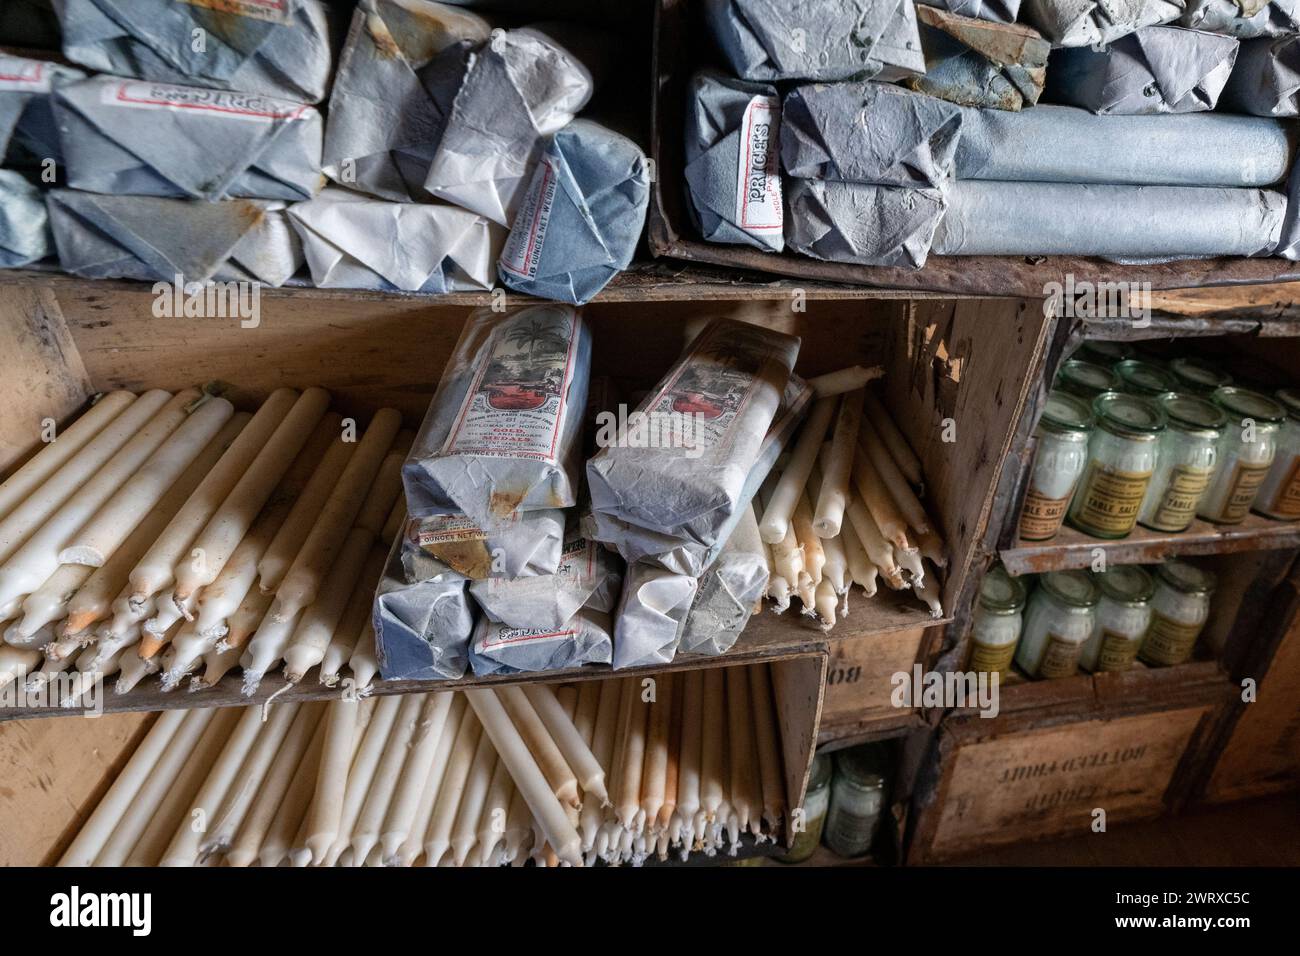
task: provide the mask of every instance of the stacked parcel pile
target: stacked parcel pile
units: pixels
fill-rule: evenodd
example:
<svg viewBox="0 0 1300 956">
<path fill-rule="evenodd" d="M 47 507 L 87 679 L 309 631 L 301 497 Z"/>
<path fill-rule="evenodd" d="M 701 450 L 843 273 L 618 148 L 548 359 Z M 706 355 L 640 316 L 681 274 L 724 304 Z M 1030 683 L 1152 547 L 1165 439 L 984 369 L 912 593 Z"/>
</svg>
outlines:
<svg viewBox="0 0 1300 956">
<path fill-rule="evenodd" d="M 451 866 L 640 864 L 654 855 L 737 852 L 743 833 L 759 843 L 777 840 L 788 821 L 786 779 L 771 676 L 766 664 L 659 676 L 653 681 L 603 680 L 556 688 L 539 685 L 273 706 L 266 720 L 259 707 L 165 712 L 160 716 L 61 859 L 61 865 Z"/>
<path fill-rule="evenodd" d="M 1258 3 L 1245 10 L 1229 0 L 1093 4 L 1061 0 L 985 3 L 944 0 L 915 6 L 908 0 L 815 0 L 809 3 L 709 0 L 705 8 L 718 47 L 734 77 L 706 69 L 692 80 L 687 116 L 687 185 L 695 220 L 705 239 L 864 265 L 922 267 L 930 251 L 942 255 L 1094 255 L 1130 262 L 1224 255 L 1296 257 L 1297 236 L 1284 189 L 1295 158 L 1296 130 L 1281 118 L 1299 115 L 1295 3 Z"/>
</svg>

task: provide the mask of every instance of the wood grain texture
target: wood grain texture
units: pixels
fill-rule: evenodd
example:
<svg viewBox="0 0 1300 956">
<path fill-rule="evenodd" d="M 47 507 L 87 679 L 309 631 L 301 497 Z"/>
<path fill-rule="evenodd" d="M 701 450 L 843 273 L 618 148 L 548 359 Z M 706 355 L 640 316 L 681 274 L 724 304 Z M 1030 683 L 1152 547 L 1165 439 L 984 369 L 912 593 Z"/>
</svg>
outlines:
<svg viewBox="0 0 1300 956">
<path fill-rule="evenodd" d="M 892 705 L 893 675 L 900 672 L 910 675 L 914 664 L 919 663 L 927 628 L 916 628 L 908 630 L 838 641 L 831 645 L 822 721 L 819 738 L 822 742 L 865 735 L 878 723 L 892 728 L 912 725 L 916 707 L 899 708 Z"/>
</svg>

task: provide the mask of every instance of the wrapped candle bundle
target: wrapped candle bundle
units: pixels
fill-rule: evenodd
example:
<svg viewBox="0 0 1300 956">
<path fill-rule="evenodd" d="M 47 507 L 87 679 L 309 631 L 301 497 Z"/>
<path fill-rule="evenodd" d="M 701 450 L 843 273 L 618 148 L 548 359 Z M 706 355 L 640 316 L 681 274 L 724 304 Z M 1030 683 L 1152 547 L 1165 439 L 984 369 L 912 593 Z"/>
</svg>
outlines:
<svg viewBox="0 0 1300 956">
<path fill-rule="evenodd" d="M 1186 0 L 1186 11 L 1178 22 L 1181 26 L 1228 35 L 1243 39 L 1265 36 L 1281 36 L 1300 32 L 1300 0 Z"/>
<path fill-rule="evenodd" d="M 1294 117 L 1300 115 L 1300 36 L 1290 35 L 1285 37 L 1252 39 L 1241 42 L 1236 64 L 1223 92 L 1224 108 L 1261 117 Z"/>
<path fill-rule="evenodd" d="M 1020 15 L 1022 20 L 1035 27 L 1057 47 L 1102 46 L 1143 27 L 1171 22 L 1183 15 L 1185 0 L 1022 0 Z"/>
<path fill-rule="evenodd" d="M 419 561 L 420 578 L 408 577 L 403 559 L 403 543 L 400 538 L 394 545 L 376 593 L 373 616 L 376 651 L 382 676 L 388 680 L 457 679 L 464 675 L 468 661 L 468 643 L 475 624 L 475 612 L 467 591 L 468 578 L 429 558 Z"/>
<path fill-rule="evenodd" d="M 310 106 L 269 97 L 186 86 L 101 76 L 59 86 L 51 95 L 66 158 L 69 186 L 91 192 L 218 200 L 228 198 L 302 200 L 311 198 L 323 185 L 320 169 L 323 124 L 320 114 Z"/>
<path fill-rule="evenodd" d="M 20 147 L 25 159 L 39 161 L 47 157 L 62 162 L 58 132 L 51 106 L 50 93 L 55 87 L 83 78 L 81 71 L 55 63 L 0 53 L 0 161 L 4 161 L 8 151 L 10 163 L 16 159 Z"/>
<path fill-rule="evenodd" d="M 774 87 L 727 77 L 708 69 L 695 75 L 690 82 L 685 138 L 686 160 L 685 174 L 691 218 L 705 239 L 716 243 L 745 244 L 776 252 L 783 250 L 783 207 L 777 143 L 780 137 L 781 103 Z"/>
<path fill-rule="evenodd" d="M 179 4 L 164 0 L 56 0 L 66 58 L 100 72 L 170 82 L 195 82 L 212 88 L 250 92 L 314 103 L 324 97 L 333 62 L 325 6 L 316 0 L 295 0 L 274 4 L 234 4 L 218 0 L 199 0 Z"/>
<path fill-rule="evenodd" d="M 1214 109 L 1236 61 L 1238 41 L 1230 37 L 1202 31 L 1152 25 L 1118 39 L 1102 50 L 1083 46 L 1063 51 L 1053 60 L 1051 93 L 1057 101 L 1078 106 L 1099 114 L 1133 115 L 1200 112 Z"/>
<path fill-rule="evenodd" d="M 614 617 L 614 647 L 612 664 L 615 669 L 671 662 L 676 654 L 686 619 L 698 587 L 697 578 L 668 571 L 645 562 L 635 562 L 627 566 L 620 598 Z"/>
<path fill-rule="evenodd" d="M 1015 23 L 1022 0 L 917 0 L 918 4 L 939 8 L 961 16 L 981 19 L 992 22 Z"/>
<path fill-rule="evenodd" d="M 949 209 L 935 234 L 934 251 L 941 255 L 1084 255 L 1126 260 L 1153 260 L 1228 255 L 1255 256 L 1270 255 L 1279 243 L 1286 203 L 1284 194 L 1268 190 L 1139 186 L 1108 186 L 1054 183 L 1002 183 L 958 180 L 949 191 Z"/>
<path fill-rule="evenodd" d="M 578 667 L 588 664 L 609 664 L 612 657 L 612 631 L 610 614 L 589 607 L 580 609 L 559 626 L 513 626 L 481 617 L 475 630 L 470 647 L 470 662 L 475 676 L 523 672 L 535 672 Z"/>
<path fill-rule="evenodd" d="M 606 613 L 611 612 L 618 597 L 621 582 L 620 561 L 614 554 L 581 533 L 580 522 L 575 520 L 568 531 L 558 567 L 553 574 L 509 577 L 494 575 L 471 581 L 469 588 L 489 620 L 516 628 L 555 628 L 567 621 L 582 607 Z"/>
<path fill-rule="evenodd" d="M 1016 111 L 1037 103 L 1045 81 L 1050 43 L 1029 27 L 1016 24 L 993 23 L 919 5 L 917 11 L 927 67 L 923 75 L 906 79 L 907 85 L 915 90 L 963 105 Z"/>
<path fill-rule="evenodd" d="M 912 188 L 813 180 L 792 180 L 787 199 L 790 215 L 786 239 L 791 249 L 818 259 L 866 265 L 919 268 L 925 265 L 937 227 L 948 205 L 942 188 Z"/>
<path fill-rule="evenodd" d="M 762 456 L 769 429 L 779 410 L 799 348 L 799 339 L 770 330 L 729 320 L 713 320 L 695 339 L 652 394 L 636 410 L 658 430 L 653 448 L 622 433 L 589 460 L 587 470 L 597 540 L 606 541 L 629 560 L 642 546 L 623 532 L 618 522 L 659 535 L 684 550 L 686 560 L 703 558 L 721 539 L 725 528 L 758 486 L 749 484 L 749 474 Z"/>
<path fill-rule="evenodd" d="M 425 181 L 425 188 L 437 197 L 466 208 L 504 226 L 511 225 L 547 137 L 565 126 L 588 103 L 594 87 L 590 66 L 595 40 L 577 31 L 548 26 L 493 31 L 486 45 L 475 52 L 456 97 Z"/>
<path fill-rule="evenodd" d="M 424 181 L 473 49 L 488 37 L 489 24 L 476 14 L 425 0 L 363 0 L 355 10 L 333 83 L 323 155 L 326 174 L 334 181 L 393 202 L 425 199 Z"/>
<path fill-rule="evenodd" d="M 351 288 L 439 293 L 485 289 L 493 285 L 495 260 L 505 233 L 501 229 L 478 215 L 453 206 L 376 200 L 343 189 L 328 188 L 313 200 L 293 205 L 287 215 L 300 240 L 315 286 L 326 288 Z"/>
<path fill-rule="evenodd" d="M 717 559 L 700 577 L 694 601 L 688 612 L 679 649 L 686 653 L 722 654 L 733 646 L 768 588 L 769 570 L 752 507 L 747 509 Z"/>
<path fill-rule="evenodd" d="M 958 108 L 939 99 L 910 92 L 897 86 L 871 82 L 800 86 L 786 95 L 782 106 L 781 161 L 787 175 L 797 179 L 829 180 L 899 186 L 939 186 L 950 178 L 963 116 Z"/>
<path fill-rule="evenodd" d="M 173 283 L 179 275 L 185 283 L 203 283 L 209 280 L 252 280 L 278 287 L 296 272 L 302 261 L 302 251 L 285 218 L 284 203 L 250 200 L 229 200 L 217 203 L 154 197 L 100 195 L 60 189 L 47 194 L 47 206 L 62 269 L 87 278 L 125 278 Z M 186 308 L 182 291 L 173 289 L 179 314 Z M 240 303 L 223 302 L 233 316 Z M 199 290 L 200 299 L 209 293 Z"/>
<path fill-rule="evenodd" d="M 1288 175 L 1295 155 L 1296 131 L 1283 121 L 1213 113 L 1166 116 L 1098 116 L 1071 106 L 1041 106 L 1018 113 L 995 110 L 963 109 L 962 134 L 956 154 L 956 178 L 1021 182 L 1097 183 L 1144 185 L 1264 187 L 1281 182 Z"/>
<path fill-rule="evenodd" d="M 555 573 L 562 557 L 565 525 L 564 513 L 557 508 L 529 512 L 517 512 L 508 519 L 495 523 L 488 532 L 462 514 L 438 515 L 409 521 L 406 532 L 407 542 L 402 558 L 409 578 L 420 579 L 427 559 L 431 569 L 443 564 L 471 580 L 491 578 L 500 581 Z"/>
<path fill-rule="evenodd" d="M 501 280 L 516 291 L 579 305 L 588 301 L 632 261 L 644 222 L 649 198 L 649 163 L 635 142 L 593 122 L 578 119 L 554 134 L 538 162 L 498 264 Z"/>
<path fill-rule="evenodd" d="M 515 512 L 570 507 L 576 502 L 577 465 L 589 377 L 591 336 L 576 310 L 545 304 L 504 313 L 480 309 L 471 315 L 451 356 L 402 472 L 409 512 L 414 516 L 462 512 L 488 530 Z"/>
<path fill-rule="evenodd" d="M 925 65 L 917 32 L 915 9 L 910 0 L 809 0 L 799 3 L 774 3 L 769 0 L 708 0 L 703 7 L 711 32 L 735 74 L 743 79 L 762 81 L 801 79 L 827 81 L 874 76 L 886 81 L 925 71 Z"/>
<path fill-rule="evenodd" d="M 20 174 L 12 170 L 0 169 L 0 268 L 14 268 L 40 261 L 53 252 L 54 244 L 43 194 Z"/>
</svg>

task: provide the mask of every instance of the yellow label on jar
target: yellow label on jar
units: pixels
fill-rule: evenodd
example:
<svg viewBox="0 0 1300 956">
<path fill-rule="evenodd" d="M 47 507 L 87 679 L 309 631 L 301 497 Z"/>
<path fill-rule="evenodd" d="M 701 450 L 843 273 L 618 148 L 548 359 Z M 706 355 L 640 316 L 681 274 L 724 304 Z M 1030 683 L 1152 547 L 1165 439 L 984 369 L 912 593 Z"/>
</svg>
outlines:
<svg viewBox="0 0 1300 956">
<path fill-rule="evenodd" d="M 1209 485 L 1213 473 L 1213 469 L 1204 469 L 1187 466 L 1176 466 L 1170 475 L 1169 482 L 1162 495 L 1160 505 L 1150 522 L 1151 526 L 1159 530 L 1174 532 L 1185 530 L 1191 522 L 1202 497 Z"/>
<path fill-rule="evenodd" d="M 1010 668 L 1017 647 L 1016 643 L 1000 645 L 989 645 L 976 642 L 972 642 L 969 669 L 975 672 L 996 673 L 1005 674 Z"/>
<path fill-rule="evenodd" d="M 1141 645 L 1140 656 L 1144 662 L 1159 666 L 1170 666 L 1182 663 L 1190 657 L 1196 641 L 1204 624 L 1186 624 L 1173 620 L 1158 611 L 1153 614 L 1150 627 Z"/>
<path fill-rule="evenodd" d="M 1082 497 L 1080 508 L 1074 515 L 1074 519 L 1084 530 L 1102 535 L 1123 536 L 1132 531 L 1152 474 L 1150 471 L 1140 473 L 1112 471 L 1095 461 L 1090 464 L 1086 479 L 1079 493 Z"/>
<path fill-rule="evenodd" d="M 1044 678 L 1057 678 L 1073 676 L 1077 671 L 1082 648 L 1082 643 L 1067 640 L 1055 634 L 1049 633 L 1047 637 L 1047 645 L 1038 667 L 1037 676 Z"/>
<path fill-rule="evenodd" d="M 1020 537 L 1025 540 L 1038 541 L 1050 539 L 1058 532 L 1070 501 L 1071 495 L 1055 499 L 1045 497 L 1031 490 L 1026 496 L 1022 510 L 1020 524 Z"/>
<path fill-rule="evenodd" d="M 1104 629 L 1096 663 L 1096 671 L 1114 671 L 1128 669 L 1135 661 L 1141 641 Z"/>
<path fill-rule="evenodd" d="M 1294 456 L 1292 460 L 1286 477 L 1279 487 L 1270 505 L 1269 509 L 1274 515 L 1289 519 L 1300 518 L 1300 456 Z"/>
<path fill-rule="evenodd" d="M 1238 461 L 1235 465 L 1228 492 L 1217 519 L 1223 523 L 1235 523 L 1243 520 L 1253 504 L 1258 490 L 1269 472 L 1269 465 L 1248 464 Z"/>
</svg>

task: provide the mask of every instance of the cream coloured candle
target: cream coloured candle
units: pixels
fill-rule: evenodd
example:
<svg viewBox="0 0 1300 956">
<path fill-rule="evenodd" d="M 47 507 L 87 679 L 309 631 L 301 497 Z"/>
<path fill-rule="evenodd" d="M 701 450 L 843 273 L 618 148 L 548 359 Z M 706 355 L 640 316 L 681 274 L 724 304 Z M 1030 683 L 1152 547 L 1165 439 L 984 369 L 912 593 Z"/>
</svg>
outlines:
<svg viewBox="0 0 1300 956">
<path fill-rule="evenodd" d="M 923 557 L 929 560 L 939 568 L 946 568 L 948 564 L 948 559 L 945 542 L 933 531 L 917 535 L 917 545 Z"/>
<path fill-rule="evenodd" d="M 313 799 L 307 816 L 305 843 L 314 859 L 322 860 L 338 837 L 350 766 L 355 748 L 354 736 L 357 724 L 359 701 L 345 699 L 331 703 L 325 713 L 326 728 Z"/>
<path fill-rule="evenodd" d="M 413 826 L 422 794 L 439 747 L 455 695 L 449 692 L 424 695 L 417 723 L 411 738 L 410 749 L 391 797 L 380 832 L 381 856 L 387 864 L 396 863 L 400 849 L 413 833 Z"/>
<path fill-rule="evenodd" d="M 512 685 L 500 688 L 497 693 L 498 697 L 549 783 L 556 797 L 568 807 L 579 808 L 581 803 L 578 781 L 574 772 L 521 687 Z"/>
<path fill-rule="evenodd" d="M 353 527 L 365 528 L 378 538 L 382 531 L 395 503 L 402 494 L 402 481 L 401 470 L 413 440 L 413 433 L 405 429 L 397 434 L 390 449 L 383 459 L 368 490 L 362 505 L 353 522 Z"/>
<path fill-rule="evenodd" d="M 260 626 L 270 605 L 273 596 L 262 594 L 255 589 L 250 589 L 236 611 L 227 618 L 225 635 L 218 640 L 217 649 L 229 648 L 240 652 Z"/>
<path fill-rule="evenodd" d="M 825 577 L 816 587 L 814 598 L 814 610 L 819 621 L 819 625 L 823 631 L 828 631 L 834 627 L 837 622 L 838 605 L 840 598 L 830 580 Z"/>
<path fill-rule="evenodd" d="M 155 659 L 148 659 L 140 657 L 135 651 L 119 656 L 120 671 L 114 689 L 115 693 L 120 695 L 128 693 L 136 687 L 142 679 L 158 672 L 159 668 L 159 661 Z"/>
<path fill-rule="evenodd" d="M 725 668 L 728 724 L 729 798 L 741 829 L 757 831 L 761 810 L 761 786 L 759 779 L 754 737 L 754 708 L 751 702 L 748 676 L 744 667 Z"/>
<path fill-rule="evenodd" d="M 374 538 L 373 533 L 357 526 L 349 533 L 333 564 L 329 569 L 321 589 L 321 597 L 303 611 L 296 628 L 283 652 L 285 677 L 291 683 L 297 683 L 313 667 L 320 663 L 341 619 L 351 594 L 352 587 L 360 575 Z"/>
<path fill-rule="evenodd" d="M 478 713 L 478 708 L 474 707 L 461 721 L 440 786 L 439 792 L 425 837 L 425 866 L 437 866 L 449 849 L 457 812 L 469 777 L 483 729 Z M 472 697 L 469 704 L 474 705 Z"/>
<path fill-rule="evenodd" d="M 937 620 L 945 616 L 941 604 L 938 580 L 936 573 L 926 574 L 922 581 L 914 585 L 915 594 L 930 608 L 931 617 Z"/>
<path fill-rule="evenodd" d="M 609 801 L 604 770 L 572 720 L 567 716 L 551 688 L 545 685 L 525 684 L 523 690 L 549 736 L 574 774 L 578 785 L 584 794 L 594 797 L 600 805 L 607 805 Z"/>
<path fill-rule="evenodd" d="M 364 692 L 370 685 L 379 670 L 376 648 L 376 639 L 372 620 L 368 618 L 363 625 L 348 662 L 357 692 Z"/>
<path fill-rule="evenodd" d="M 788 461 L 764 503 L 764 509 L 759 524 L 760 535 L 764 541 L 774 546 L 786 539 L 791 519 L 807 481 L 809 473 L 818 453 L 835 412 L 837 401 L 833 396 L 816 400 L 804 423 Z"/>
<path fill-rule="evenodd" d="M 162 659 L 161 670 L 162 687 L 164 691 L 174 690 L 185 676 L 189 674 L 206 653 L 214 647 L 218 637 L 200 635 L 194 622 L 185 622 L 180 627 L 174 638 L 169 643 L 168 650 Z"/>
<path fill-rule="evenodd" d="M 278 619 L 273 615 L 274 601 L 268 610 L 240 658 L 240 664 L 243 669 L 242 692 L 244 696 L 251 696 L 258 688 L 265 673 L 280 661 L 299 622 L 301 611 L 290 617 Z"/>
<path fill-rule="evenodd" d="M 895 559 L 893 546 L 886 541 L 862 501 L 856 496 L 850 500 L 847 513 L 849 517 L 849 529 L 872 563 L 888 586 L 894 589 L 902 589 L 905 585 L 901 571 Z"/>
<path fill-rule="evenodd" d="M 613 762 L 615 746 L 615 735 L 618 725 L 622 696 L 622 680 L 608 678 L 598 681 L 585 682 L 583 686 L 584 692 L 589 687 L 597 690 L 598 700 L 596 714 L 592 727 L 591 748 L 599 763 L 606 770 L 606 787 L 608 792 L 613 786 Z M 604 809 L 594 800 L 585 800 L 580 815 L 580 826 L 583 851 L 590 853 L 593 849 L 597 834 L 605 818 Z"/>
<path fill-rule="evenodd" d="M 640 792 L 644 758 L 647 709 L 641 698 L 641 685 L 637 679 L 629 679 L 624 682 L 621 700 L 615 755 L 616 785 L 609 789 L 616 819 L 624 828 L 631 829 L 640 811 Z"/>
<path fill-rule="evenodd" d="M 295 846 L 302 846 L 298 839 L 311 799 L 322 753 L 326 726 L 322 715 L 316 722 L 311 739 L 274 815 L 258 850 L 258 860 L 262 867 L 278 866 L 286 860 Z"/>
<path fill-rule="evenodd" d="M 856 489 L 883 537 L 900 550 L 910 550 L 912 546 L 906 532 L 907 522 L 893 500 L 871 461 L 860 447 L 856 450 L 853 473 Z"/>
<path fill-rule="evenodd" d="M 205 858 L 227 851 L 232 845 L 239 830 L 266 778 L 301 708 L 296 702 L 275 706 L 259 731 L 238 772 L 222 801 L 221 807 L 201 844 L 201 857 Z"/>
<path fill-rule="evenodd" d="M 338 835 L 322 865 L 333 867 L 350 844 L 352 832 L 359 818 L 375 772 L 396 719 L 401 700 L 397 695 L 382 697 L 377 701 L 363 700 L 362 707 L 372 707 L 366 729 L 360 733 L 348 779 Z"/>
<path fill-rule="evenodd" d="M 385 817 L 412 740 L 418 730 L 425 697 L 413 694 L 401 696 L 398 712 L 377 766 L 360 813 L 352 832 L 351 847 L 356 865 L 364 861 L 378 844 Z"/>
<path fill-rule="evenodd" d="M 506 764 L 498 759 L 494 768 L 477 826 L 476 841 L 477 851 L 474 865 L 483 866 L 492 865 L 494 855 L 504 839 L 509 805 L 516 791 Z"/>
<path fill-rule="evenodd" d="M 822 572 L 825 562 L 825 553 L 815 529 L 812 508 L 806 492 L 800 496 L 791 520 L 803 555 L 804 570 L 809 576 L 814 589 L 821 582 Z"/>
<path fill-rule="evenodd" d="M 27 647 L 17 647 L 6 644 L 0 644 L 0 688 L 25 678 L 32 670 L 40 665 L 42 658 L 40 649 Z"/>
<path fill-rule="evenodd" d="M 666 790 L 669 739 L 671 735 L 671 723 L 676 675 L 665 673 L 654 678 L 656 685 L 655 699 L 648 706 L 648 724 L 641 779 L 641 806 L 648 827 L 653 828 L 663 807 Z"/>
<path fill-rule="evenodd" d="M 71 597 L 94 572 L 93 568 L 75 564 L 60 565 L 41 586 L 27 596 L 22 605 L 22 617 L 5 630 L 5 640 L 12 644 L 22 644 L 29 640 L 43 627 L 64 617 Z"/>
<path fill-rule="evenodd" d="M 673 694 L 664 788 L 664 799 L 657 818 L 651 823 L 664 834 L 671 825 L 671 821 L 677 817 L 676 806 L 680 762 L 682 727 L 682 720 L 684 709 L 684 675 L 675 675 L 673 683 Z"/>
<path fill-rule="evenodd" d="M 387 557 L 386 550 L 376 546 L 370 550 L 338 624 L 335 628 L 320 664 L 319 675 L 320 683 L 331 686 L 336 684 L 340 670 L 350 657 L 363 627 L 369 619 L 378 582 Z"/>
<path fill-rule="evenodd" d="M 921 486 L 923 475 L 921 463 L 882 403 L 871 391 L 867 391 L 865 397 L 865 408 L 873 426 L 885 445 L 898 468 L 912 485 Z"/>
<path fill-rule="evenodd" d="M 688 845 L 693 834 L 695 817 L 700 810 L 701 765 L 703 741 L 704 683 L 704 671 L 695 670 L 686 672 L 683 676 L 681 746 L 680 751 L 676 807 L 682 822 L 685 841 Z"/>
<path fill-rule="evenodd" d="M 528 851 L 533 833 L 533 816 L 522 791 L 516 786 L 508 809 L 501 862 L 514 865 L 519 865 Z"/>
<path fill-rule="evenodd" d="M 171 589 L 167 589 L 154 597 L 154 613 L 142 622 L 140 655 L 146 658 L 152 658 L 164 647 L 170 643 L 169 633 L 174 633 L 173 628 L 191 615 L 193 600 L 188 601 L 183 605 L 177 602 Z"/>
<path fill-rule="evenodd" d="M 774 698 L 769 664 L 759 663 L 747 667 L 750 684 L 754 734 L 759 765 L 762 800 L 762 819 L 767 825 L 767 833 L 772 834 L 785 817 L 787 802 L 783 778 L 784 766 L 774 706 Z"/>
<path fill-rule="evenodd" d="M 710 668 L 704 672 L 704 682 L 701 759 L 700 764 L 700 804 L 709 822 L 715 821 L 726 789 L 724 744 L 728 725 L 724 672 L 718 668 Z"/>
<path fill-rule="evenodd" d="M 574 726 L 586 745 L 591 748 L 599 761 L 599 755 L 595 753 L 594 746 L 595 728 L 599 710 L 599 702 L 601 694 L 601 684 L 597 681 L 583 681 L 577 686 L 573 718 Z"/>
<path fill-rule="evenodd" d="M 867 367 L 856 365 L 807 379 L 807 383 L 819 398 L 837 395 L 864 388 L 871 381 L 883 377 L 885 371 L 879 366 Z"/>
<path fill-rule="evenodd" d="M 383 525 L 380 537 L 385 546 L 391 546 L 405 523 L 407 515 L 405 497 L 399 496 Z"/>
<path fill-rule="evenodd" d="M 193 677 L 189 688 L 191 692 L 207 689 L 216 686 L 228 672 L 234 668 L 237 664 L 240 653 L 239 648 L 215 647 L 203 656 L 203 665 L 204 669 L 202 675 Z"/>
<path fill-rule="evenodd" d="M 868 420 L 863 420 L 859 446 L 865 450 L 877 474 L 888 490 L 889 495 L 908 524 L 918 535 L 933 532 L 932 523 L 904 475 L 887 451 L 883 441 Z"/>
<path fill-rule="evenodd" d="M 825 478 L 814 501 L 814 528 L 818 536 L 825 538 L 833 537 L 839 533 L 849 493 L 852 464 L 862 418 L 863 390 L 859 389 L 844 394 L 840 402 L 830 443 L 831 449 L 824 470 Z M 821 441 L 810 453 L 814 460 L 820 451 Z"/>
<path fill-rule="evenodd" d="M 463 867 L 478 839 L 478 824 L 482 814 L 488 791 L 498 758 L 489 736 L 481 733 L 452 828 L 450 840 L 452 857 L 456 866 Z"/>
<path fill-rule="evenodd" d="M 469 705 L 463 694 L 453 693 L 451 705 L 445 722 L 441 730 L 435 751 L 420 792 L 420 801 L 406 837 L 398 853 L 400 865 L 407 866 L 413 865 L 424 850 L 424 840 L 460 724 Z"/>
</svg>

